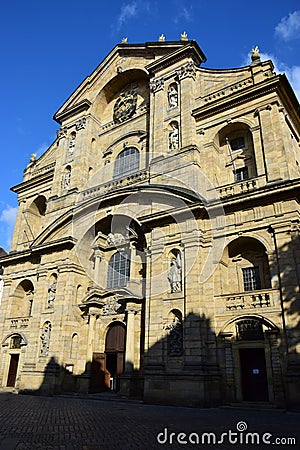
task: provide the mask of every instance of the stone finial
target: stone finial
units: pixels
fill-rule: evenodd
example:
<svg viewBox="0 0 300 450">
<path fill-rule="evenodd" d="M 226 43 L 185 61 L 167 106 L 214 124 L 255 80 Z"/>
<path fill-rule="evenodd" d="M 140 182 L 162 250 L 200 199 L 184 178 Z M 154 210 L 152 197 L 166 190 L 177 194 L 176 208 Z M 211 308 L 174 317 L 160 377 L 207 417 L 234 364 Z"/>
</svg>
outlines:
<svg viewBox="0 0 300 450">
<path fill-rule="evenodd" d="M 188 36 L 185 30 L 181 35 L 180 38 L 181 41 L 188 41 Z"/>
<path fill-rule="evenodd" d="M 36 161 L 36 153 L 32 153 L 30 159 L 30 163 L 35 163 Z"/>
<path fill-rule="evenodd" d="M 165 38 L 164 34 L 161 34 L 158 39 L 159 42 L 165 42 Z"/>
<path fill-rule="evenodd" d="M 125 37 L 123 39 L 122 37 L 121 43 L 123 44 L 127 44 L 128 39 L 129 38 Z"/>
<path fill-rule="evenodd" d="M 251 50 L 251 58 L 252 62 L 260 61 L 260 55 L 258 46 L 257 46 Z"/>
</svg>

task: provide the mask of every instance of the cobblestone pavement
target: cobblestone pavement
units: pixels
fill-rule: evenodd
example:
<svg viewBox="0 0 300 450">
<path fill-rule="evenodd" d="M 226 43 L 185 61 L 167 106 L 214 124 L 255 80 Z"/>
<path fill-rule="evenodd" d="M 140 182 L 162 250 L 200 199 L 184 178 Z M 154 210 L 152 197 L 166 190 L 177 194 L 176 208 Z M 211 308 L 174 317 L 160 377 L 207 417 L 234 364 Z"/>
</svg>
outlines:
<svg viewBox="0 0 300 450">
<path fill-rule="evenodd" d="M 270 448 L 269 444 L 264 444 L 262 438 L 277 448 L 300 448 L 300 439 L 299 424 L 300 414 L 291 412 L 259 411 L 250 411 L 220 408 L 206 409 L 147 405 L 127 401 L 69 397 L 46 397 L 0 393 L 0 450 L 63 450 L 130 449 L 146 449 L 167 448 L 171 449 L 188 448 L 217 449 Z M 248 445 L 244 445 L 247 433 L 256 433 L 255 437 L 248 437 Z M 296 443 L 287 439 L 296 438 Z M 203 433 L 213 433 L 203 437 Z M 156 440 L 159 433 L 159 437 L 160 443 Z M 261 440 L 257 446 L 257 439 Z M 220 437 L 223 432 L 226 436 Z"/>
</svg>

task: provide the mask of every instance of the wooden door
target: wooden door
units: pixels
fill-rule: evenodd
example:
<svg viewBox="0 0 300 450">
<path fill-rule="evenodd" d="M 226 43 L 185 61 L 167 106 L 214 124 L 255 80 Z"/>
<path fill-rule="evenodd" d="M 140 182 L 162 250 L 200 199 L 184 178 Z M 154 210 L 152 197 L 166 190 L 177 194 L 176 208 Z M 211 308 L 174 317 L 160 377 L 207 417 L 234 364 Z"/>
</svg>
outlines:
<svg viewBox="0 0 300 450">
<path fill-rule="evenodd" d="M 7 387 L 14 387 L 15 385 L 16 378 L 17 374 L 19 359 L 19 354 L 11 354 L 10 357 L 10 363 L 8 376 L 7 383 Z"/>
<path fill-rule="evenodd" d="M 112 385 L 114 390 L 117 391 L 120 389 L 120 376 L 124 370 L 125 346 L 125 339 L 126 331 L 124 326 L 120 324 L 116 323 L 111 326 L 107 332 L 105 349 L 106 357 L 106 367 L 110 374 Z"/>
<path fill-rule="evenodd" d="M 106 357 L 105 353 L 93 353 L 93 358 L 91 368 L 91 374 L 90 393 L 103 392 L 110 390 L 110 375 L 106 368 Z"/>
<path fill-rule="evenodd" d="M 269 401 L 268 390 L 268 385 L 266 369 L 265 352 L 263 348 L 246 348 L 239 351 L 240 355 L 241 377 L 243 397 L 243 400 L 248 401 Z"/>
</svg>

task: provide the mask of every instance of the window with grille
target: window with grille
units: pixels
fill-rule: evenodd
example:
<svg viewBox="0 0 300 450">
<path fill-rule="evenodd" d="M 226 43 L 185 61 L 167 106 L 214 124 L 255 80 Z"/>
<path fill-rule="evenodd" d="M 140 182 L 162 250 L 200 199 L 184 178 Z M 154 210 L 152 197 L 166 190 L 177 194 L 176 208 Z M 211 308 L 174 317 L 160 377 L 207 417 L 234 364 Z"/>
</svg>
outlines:
<svg viewBox="0 0 300 450">
<path fill-rule="evenodd" d="M 249 178 L 248 172 L 248 168 L 247 167 L 243 167 L 235 170 L 235 181 L 241 181 Z"/>
<path fill-rule="evenodd" d="M 109 262 L 108 269 L 107 287 L 110 288 L 127 286 L 126 285 L 129 280 L 130 276 L 130 251 L 126 252 L 116 252 L 111 258 Z"/>
<path fill-rule="evenodd" d="M 139 169 L 140 157 L 139 151 L 134 147 L 128 147 L 123 150 L 117 157 L 115 162 L 114 171 L 114 177 L 118 177 L 132 173 Z"/>
<path fill-rule="evenodd" d="M 237 137 L 239 138 L 231 139 L 230 141 L 230 145 L 232 151 L 245 148 L 245 142 L 244 137 Z"/>
<path fill-rule="evenodd" d="M 251 291 L 261 289 L 261 282 L 260 278 L 259 267 L 248 267 L 250 268 L 246 268 L 242 269 L 243 274 L 244 290 L 245 291 Z"/>
</svg>

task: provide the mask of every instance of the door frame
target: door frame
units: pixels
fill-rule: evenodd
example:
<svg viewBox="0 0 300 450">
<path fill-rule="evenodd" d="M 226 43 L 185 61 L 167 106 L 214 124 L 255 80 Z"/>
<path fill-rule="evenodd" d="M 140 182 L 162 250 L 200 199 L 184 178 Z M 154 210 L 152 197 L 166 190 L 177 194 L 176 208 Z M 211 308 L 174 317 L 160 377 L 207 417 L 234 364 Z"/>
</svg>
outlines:
<svg viewBox="0 0 300 450">
<path fill-rule="evenodd" d="M 116 359 L 116 369 L 118 369 L 120 355 L 122 355 L 122 361 L 123 365 L 122 372 L 111 376 L 111 390 L 118 391 L 120 386 L 120 378 L 124 372 L 125 368 L 126 352 L 126 341 L 127 327 L 123 322 L 117 321 L 109 324 L 106 330 L 105 337 L 105 345 L 104 352 L 106 356 L 105 363 L 107 359 L 107 355 L 115 355 Z M 107 337 L 111 329 L 117 326 L 121 327 L 124 331 L 124 335 L 123 350 L 116 349 L 109 347 L 107 349 Z M 106 369 L 107 371 L 107 365 L 105 365 Z"/>
<path fill-rule="evenodd" d="M 4 382 L 3 387 L 17 387 L 18 381 L 20 380 L 18 380 L 20 372 L 21 352 L 19 351 L 10 351 L 7 356 L 7 363 L 6 368 L 3 379 Z M 12 355 L 18 355 L 18 361 L 16 373 L 14 386 L 7 386 L 10 369 L 11 359 L 12 361 Z"/>
<path fill-rule="evenodd" d="M 272 371 L 270 353 L 270 348 L 268 343 L 261 341 L 234 341 L 232 344 L 232 350 L 234 366 L 234 377 L 236 381 L 236 400 L 240 402 L 246 401 L 243 398 L 242 377 L 242 373 L 240 361 L 240 355 L 239 350 L 246 349 L 264 349 L 266 368 L 267 385 L 269 401 L 267 402 L 274 402 Z"/>
</svg>

